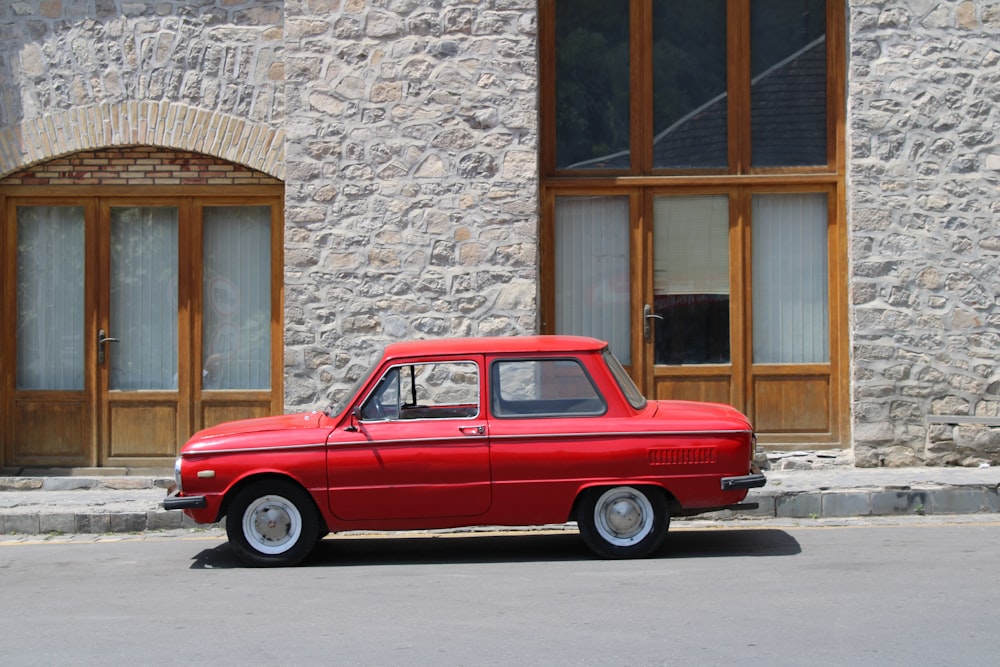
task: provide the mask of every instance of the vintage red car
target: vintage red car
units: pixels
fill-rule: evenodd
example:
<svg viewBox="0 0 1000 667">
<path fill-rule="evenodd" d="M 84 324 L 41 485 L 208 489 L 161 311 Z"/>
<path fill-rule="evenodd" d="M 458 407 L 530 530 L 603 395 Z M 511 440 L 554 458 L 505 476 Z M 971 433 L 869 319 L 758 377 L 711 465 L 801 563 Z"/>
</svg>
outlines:
<svg viewBox="0 0 1000 667">
<path fill-rule="evenodd" d="M 645 557 L 660 548 L 671 518 L 734 507 L 766 479 L 752 465 L 756 437 L 747 418 L 730 406 L 709 403 L 645 400 L 604 341 L 566 335 L 415 341 L 390 344 L 372 369 L 340 400 L 320 412 L 230 422 L 196 433 L 183 447 L 175 465 L 176 485 L 162 505 L 182 510 L 199 523 L 215 523 L 225 516 L 228 539 L 247 563 L 257 566 L 291 565 L 303 560 L 326 533 L 359 530 L 441 529 L 475 525 L 526 526 L 576 521 L 585 544 L 601 558 Z"/>
</svg>

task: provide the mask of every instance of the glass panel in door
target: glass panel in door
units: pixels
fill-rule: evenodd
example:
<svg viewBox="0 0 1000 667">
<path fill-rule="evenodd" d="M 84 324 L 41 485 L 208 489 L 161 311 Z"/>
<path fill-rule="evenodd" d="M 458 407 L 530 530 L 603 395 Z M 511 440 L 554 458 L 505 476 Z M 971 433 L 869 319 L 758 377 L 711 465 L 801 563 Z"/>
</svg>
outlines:
<svg viewBox="0 0 1000 667">
<path fill-rule="evenodd" d="M 203 329 L 202 390 L 268 390 L 271 386 L 271 273 L 270 268 L 271 246 L 271 208 L 267 206 L 210 206 L 203 210 Z"/>
<path fill-rule="evenodd" d="M 611 349 L 625 366 L 632 364 L 630 312 L 630 241 L 629 198 L 622 196 L 558 196 L 555 200 L 555 333 L 591 336 L 609 342 Z"/>
<path fill-rule="evenodd" d="M 177 299 L 178 269 L 178 213 L 175 207 L 130 207 L 111 208 L 110 324 L 112 334 L 117 340 L 110 357 L 110 389 L 126 391 L 145 390 L 176 390 L 178 365 Z"/>
<path fill-rule="evenodd" d="M 98 335 L 99 365 L 107 359 L 105 422 L 106 453 L 110 459 L 172 456 L 183 428 L 179 428 L 178 249 L 178 209 L 174 207 L 123 206 L 110 208 L 110 256 L 108 280 L 108 330 Z"/>
<path fill-rule="evenodd" d="M 654 258 L 653 281 L 655 326 L 654 363 L 672 365 L 730 363 L 729 211 L 727 195 L 659 197 L 654 200 Z"/>
</svg>

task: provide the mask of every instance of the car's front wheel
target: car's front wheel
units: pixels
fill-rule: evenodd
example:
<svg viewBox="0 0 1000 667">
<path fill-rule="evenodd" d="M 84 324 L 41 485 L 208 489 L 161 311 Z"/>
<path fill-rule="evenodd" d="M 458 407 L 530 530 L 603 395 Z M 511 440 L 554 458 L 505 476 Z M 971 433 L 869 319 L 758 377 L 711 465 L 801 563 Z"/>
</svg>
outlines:
<svg viewBox="0 0 1000 667">
<path fill-rule="evenodd" d="M 581 499 L 577 519 L 580 532 L 585 543 L 594 553 L 603 558 L 616 559 L 645 557 L 656 551 L 662 544 L 666 537 L 669 524 L 669 508 L 665 493 L 658 488 L 623 486 L 589 489 Z"/>
<path fill-rule="evenodd" d="M 258 567 L 283 566 L 295 565 L 308 556 L 316 543 L 316 535 L 320 534 L 318 513 L 311 497 L 299 486 L 291 482 L 280 480 L 267 480 L 253 483 L 239 491 L 230 504 L 227 512 L 226 527 L 229 541 L 236 549 L 239 555 L 247 564 Z"/>
</svg>

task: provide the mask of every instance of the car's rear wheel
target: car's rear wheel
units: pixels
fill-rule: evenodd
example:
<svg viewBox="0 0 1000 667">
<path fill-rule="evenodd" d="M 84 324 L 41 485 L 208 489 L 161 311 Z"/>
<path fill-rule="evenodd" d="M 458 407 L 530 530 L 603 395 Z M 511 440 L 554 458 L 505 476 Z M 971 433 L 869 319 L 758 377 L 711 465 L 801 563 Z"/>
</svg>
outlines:
<svg viewBox="0 0 1000 667">
<path fill-rule="evenodd" d="M 603 558 L 616 559 L 645 557 L 656 551 L 662 544 L 666 537 L 669 524 L 669 508 L 665 493 L 658 488 L 623 486 L 590 489 L 582 496 L 577 517 L 579 529 L 584 542 L 594 553 Z"/>
<path fill-rule="evenodd" d="M 286 566 L 295 565 L 308 556 L 316 543 L 316 537 L 320 532 L 318 513 L 311 497 L 299 486 L 291 482 L 280 480 L 254 482 L 238 492 L 230 504 L 227 512 L 226 523 L 228 539 L 246 563 L 255 567 Z"/>
</svg>

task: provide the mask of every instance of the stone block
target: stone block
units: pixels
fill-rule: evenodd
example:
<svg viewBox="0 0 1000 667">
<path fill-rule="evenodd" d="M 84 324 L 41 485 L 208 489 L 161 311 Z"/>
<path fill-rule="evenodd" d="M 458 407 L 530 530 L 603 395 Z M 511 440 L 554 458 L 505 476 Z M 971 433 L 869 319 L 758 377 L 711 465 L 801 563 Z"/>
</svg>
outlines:
<svg viewBox="0 0 1000 667">
<path fill-rule="evenodd" d="M 821 516 L 822 507 L 821 494 L 815 493 L 803 493 L 779 496 L 775 498 L 775 516 L 781 518 L 804 518 L 814 516 Z"/>
<path fill-rule="evenodd" d="M 910 490 L 874 492 L 871 495 L 871 515 L 880 515 L 913 514 L 922 511 L 927 511 L 930 505 L 930 492 L 925 490 Z"/>
<path fill-rule="evenodd" d="M 984 488 L 949 488 L 935 491 L 932 495 L 932 499 L 930 511 L 936 514 L 962 514 L 984 512 L 988 507 L 986 495 Z"/>
<path fill-rule="evenodd" d="M 846 517 L 869 516 L 871 512 L 871 492 L 853 491 L 852 492 L 826 493 L 822 494 L 822 510 L 820 515 L 824 517 Z"/>
<path fill-rule="evenodd" d="M 2 477 L 0 480 L 0 491 L 13 491 L 38 490 L 42 488 L 43 480 L 37 477 Z"/>
<path fill-rule="evenodd" d="M 77 514 L 75 517 L 75 533 L 90 534 L 100 534 L 110 532 L 111 523 L 109 514 Z"/>
<path fill-rule="evenodd" d="M 71 534 L 75 532 L 76 524 L 75 515 L 70 513 L 56 513 L 56 514 L 39 515 L 39 533 L 44 534 L 56 533 Z"/>
<path fill-rule="evenodd" d="M 169 530 L 181 528 L 183 525 L 184 514 L 178 511 L 151 511 L 146 514 L 146 530 Z"/>
<path fill-rule="evenodd" d="M 44 480 L 43 489 L 47 491 L 65 491 L 96 488 L 99 482 L 93 478 L 65 477 L 46 477 Z"/>
<path fill-rule="evenodd" d="M 39 534 L 39 514 L 15 514 L 5 516 L 4 531 L 8 534 Z"/>
<path fill-rule="evenodd" d="M 140 513 L 129 512 L 131 513 L 120 513 L 110 515 L 109 530 L 114 533 L 135 533 L 145 531 L 147 526 L 146 515 L 144 512 Z"/>
</svg>

